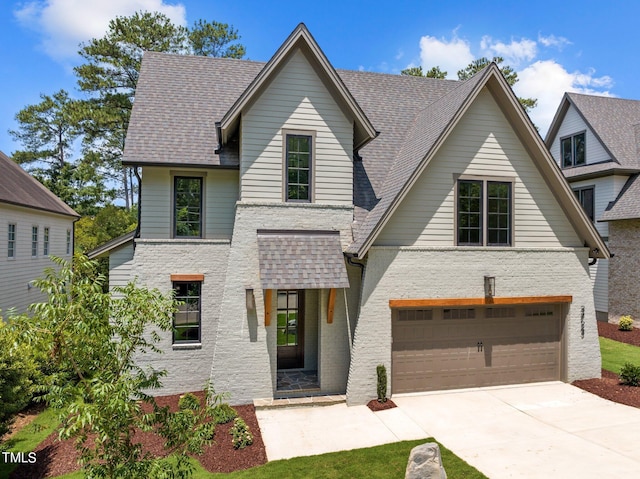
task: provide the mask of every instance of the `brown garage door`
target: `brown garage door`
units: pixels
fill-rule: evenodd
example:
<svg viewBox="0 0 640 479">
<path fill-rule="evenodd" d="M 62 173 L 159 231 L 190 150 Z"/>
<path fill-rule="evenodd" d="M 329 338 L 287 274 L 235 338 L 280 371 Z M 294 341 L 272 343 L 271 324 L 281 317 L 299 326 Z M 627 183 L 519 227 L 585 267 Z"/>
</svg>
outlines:
<svg viewBox="0 0 640 479">
<path fill-rule="evenodd" d="M 392 349 L 392 393 L 398 393 L 475 387 L 555 380 L 560 379 L 560 368 L 561 306 L 556 304 L 510 307 L 440 308 L 420 310 L 394 310 L 392 317 L 393 344 Z"/>
</svg>

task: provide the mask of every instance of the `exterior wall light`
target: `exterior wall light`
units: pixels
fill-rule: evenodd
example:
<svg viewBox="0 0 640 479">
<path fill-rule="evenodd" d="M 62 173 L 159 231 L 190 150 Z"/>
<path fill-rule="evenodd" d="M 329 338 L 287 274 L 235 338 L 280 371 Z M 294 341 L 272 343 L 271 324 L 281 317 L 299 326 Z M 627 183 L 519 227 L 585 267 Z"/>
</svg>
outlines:
<svg viewBox="0 0 640 479">
<path fill-rule="evenodd" d="M 491 276 L 484 276 L 484 283 L 485 297 L 492 298 L 495 296 L 495 277 Z"/>
<path fill-rule="evenodd" d="M 256 307 L 255 303 L 254 290 L 252 289 L 247 289 L 245 290 L 246 300 L 246 307 L 248 311 L 254 311 Z"/>
</svg>

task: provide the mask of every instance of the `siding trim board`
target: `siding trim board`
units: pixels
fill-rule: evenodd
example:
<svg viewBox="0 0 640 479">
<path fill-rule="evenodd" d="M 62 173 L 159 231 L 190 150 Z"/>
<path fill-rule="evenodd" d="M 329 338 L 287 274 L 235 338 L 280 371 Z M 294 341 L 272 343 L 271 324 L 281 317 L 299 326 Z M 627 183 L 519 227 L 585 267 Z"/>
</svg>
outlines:
<svg viewBox="0 0 640 479">
<path fill-rule="evenodd" d="M 497 297 L 491 298 L 487 297 L 477 298 L 458 298 L 436 299 L 389 299 L 389 308 L 439 307 L 462 306 L 510 305 L 536 304 L 545 303 L 572 303 L 574 298 L 570 295 L 562 295 L 558 296 L 540 296 L 518 297 Z"/>
</svg>

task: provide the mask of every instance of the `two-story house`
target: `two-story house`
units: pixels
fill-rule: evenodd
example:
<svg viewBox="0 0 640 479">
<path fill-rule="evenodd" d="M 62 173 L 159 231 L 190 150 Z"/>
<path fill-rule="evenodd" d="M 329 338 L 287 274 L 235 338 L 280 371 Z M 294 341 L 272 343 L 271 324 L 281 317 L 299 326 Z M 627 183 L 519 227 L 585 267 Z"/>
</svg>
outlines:
<svg viewBox="0 0 640 479">
<path fill-rule="evenodd" d="M 33 280 L 43 276 L 45 269 L 54 266 L 49 257 L 53 255 L 70 260 L 73 254 L 73 225 L 79 215 L 7 156 L 0 151 L 0 237 L 3 243 L 2 255 L 0 261 L 0 311 L 3 316 L 11 309 L 18 313 L 25 313 L 30 304 L 42 301 L 45 297 L 37 288 L 33 287 Z"/>
<path fill-rule="evenodd" d="M 195 390 L 211 379 L 216 390 L 231 392 L 231 403 L 298 394 L 346 394 L 349 404 L 362 404 L 376 395 L 376 365 L 387 365 L 391 393 L 595 377 L 600 375 L 600 358 L 588 262 L 608 256 L 608 250 L 495 64 L 464 82 L 334 69 L 303 23 L 297 27 L 267 63 L 153 53 L 144 55 L 126 143 L 124 163 L 141 171 L 141 220 L 138 233 L 117 239 L 92 254 L 110 256 L 112 285 L 131 280 L 166 291 L 173 289 L 182 304 L 174 320 L 174 332 L 162 337 L 163 355 L 138 359 L 168 370 L 163 394 Z"/>
<path fill-rule="evenodd" d="M 593 280 L 596 313 L 599 319 L 617 321 L 620 316 L 628 314 L 640 320 L 640 307 L 636 299 L 640 294 L 640 277 L 638 267 L 638 258 L 640 215 L 640 194 L 637 179 L 640 167 L 640 101 L 572 93 L 565 93 L 546 137 L 546 143 L 587 214 L 609 246 L 613 254 L 611 260 L 601 260 L 590 267 Z"/>
</svg>

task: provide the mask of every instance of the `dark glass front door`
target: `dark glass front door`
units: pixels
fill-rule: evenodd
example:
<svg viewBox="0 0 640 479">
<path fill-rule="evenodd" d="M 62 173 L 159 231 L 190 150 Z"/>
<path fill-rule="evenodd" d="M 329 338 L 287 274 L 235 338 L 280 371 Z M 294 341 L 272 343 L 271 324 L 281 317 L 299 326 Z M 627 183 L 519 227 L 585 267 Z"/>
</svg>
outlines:
<svg viewBox="0 0 640 479">
<path fill-rule="evenodd" d="M 304 368 L 304 290 L 277 290 L 277 365 L 278 369 Z"/>
</svg>

